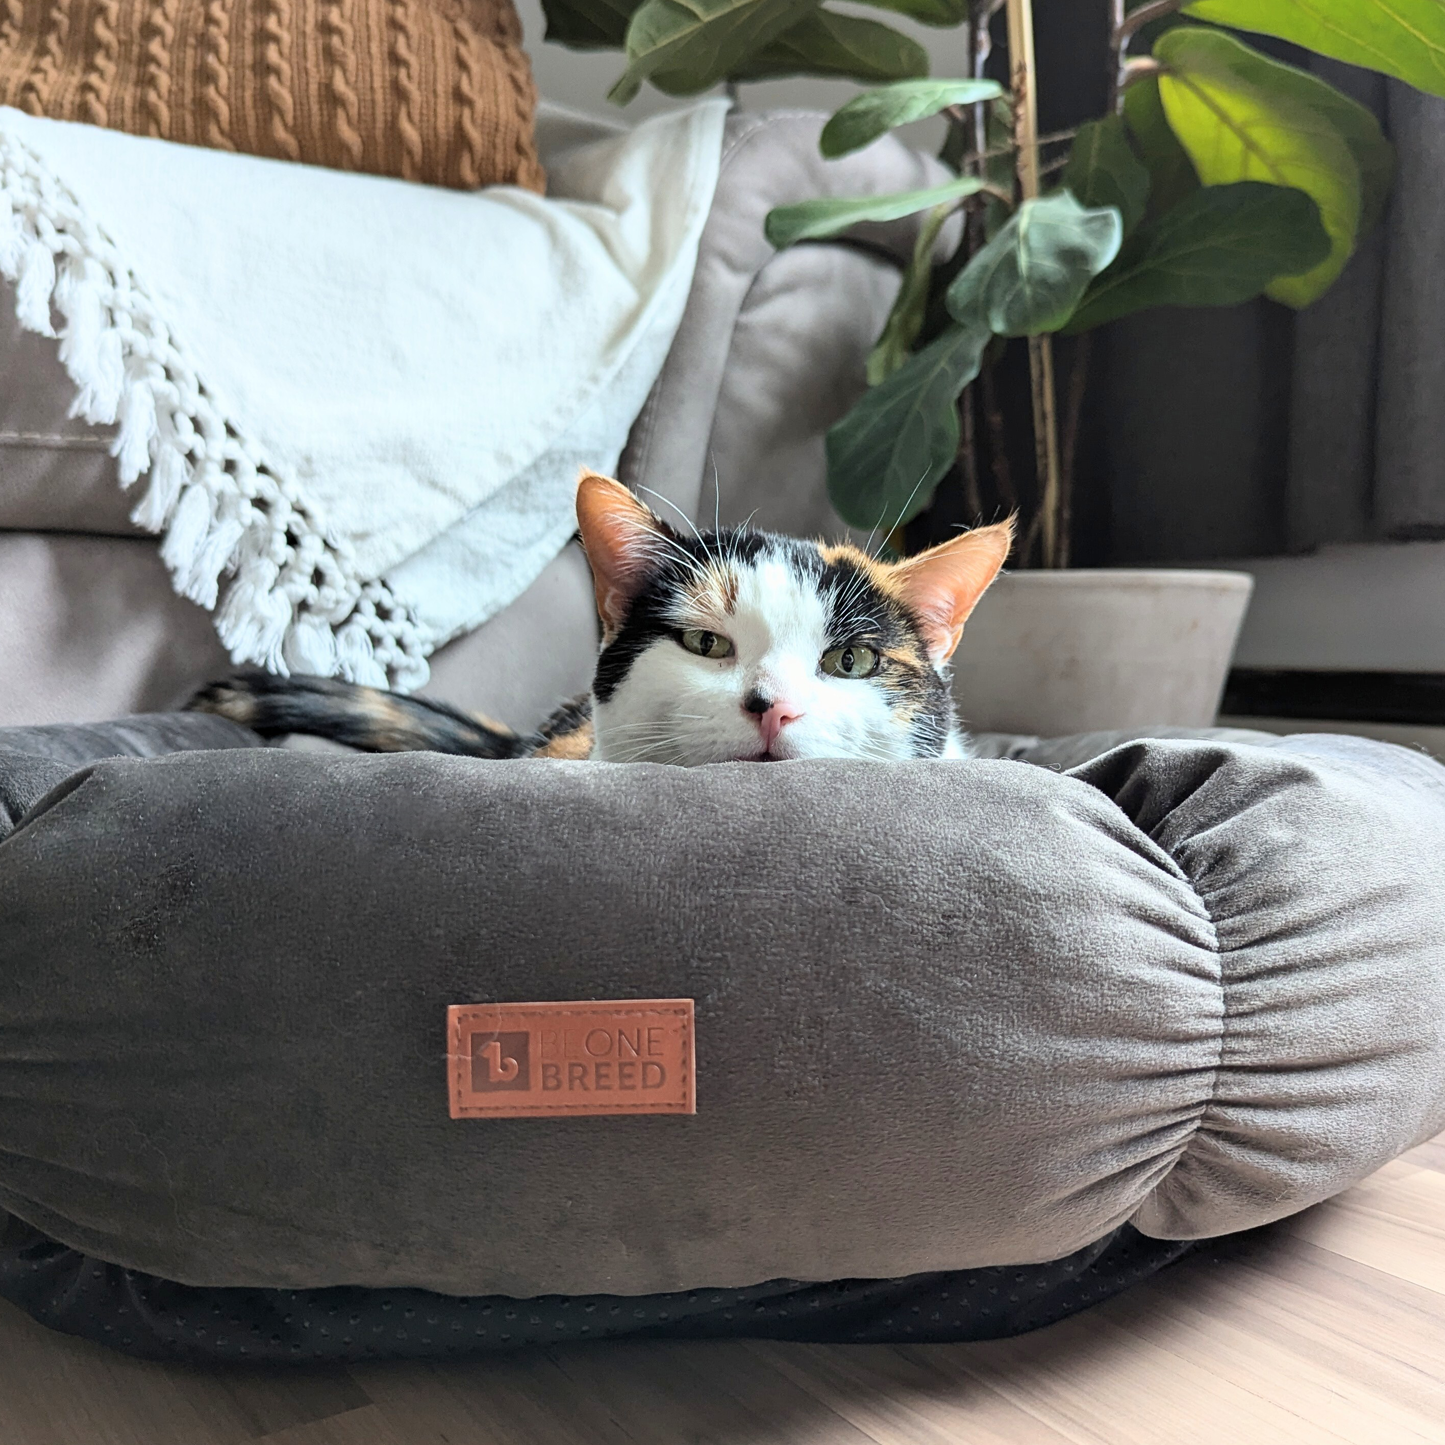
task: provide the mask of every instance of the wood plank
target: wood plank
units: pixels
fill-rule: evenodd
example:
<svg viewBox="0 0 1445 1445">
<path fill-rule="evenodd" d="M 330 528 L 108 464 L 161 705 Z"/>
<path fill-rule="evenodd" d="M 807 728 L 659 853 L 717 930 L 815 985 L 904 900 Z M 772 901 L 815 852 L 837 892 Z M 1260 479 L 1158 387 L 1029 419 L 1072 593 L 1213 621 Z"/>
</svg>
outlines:
<svg viewBox="0 0 1445 1445">
<path fill-rule="evenodd" d="M 1445 1445 L 1445 1391 L 1437 1392 L 1434 1401 L 1401 1399 L 1394 1391 L 1390 1372 L 1363 1368 L 1358 1349 L 1321 1350 L 1318 1335 L 1279 1327 L 1270 1310 L 1237 1295 L 1238 1271 L 1232 1271 L 1226 1283 L 1194 1275 L 1150 1282 L 1103 1310 L 1120 1328 L 1262 1401 L 1288 1411 L 1312 1427 L 1322 1438 L 1333 1435 L 1360 1445 L 1376 1445 L 1380 1440 Z"/>
<path fill-rule="evenodd" d="M 945 1376 L 889 1346 L 838 1347 L 750 1342 L 748 1348 L 882 1445 L 994 1445 L 1064 1445 L 1069 1438 L 1017 1406 L 983 1382 L 967 1375 Z"/>
<path fill-rule="evenodd" d="M 353 1367 L 352 1375 L 394 1430 L 402 1434 L 408 1445 L 440 1437 L 454 1445 L 624 1445 L 630 1437 L 605 1409 L 589 1398 L 578 1398 L 545 1355 L 535 1351 L 523 1356 L 484 1357 L 474 1362 L 379 1364 Z"/>
<path fill-rule="evenodd" d="M 412 1421 L 453 1441 L 491 1445 L 619 1445 L 625 1441 L 673 1445 L 680 1440 L 706 1439 L 786 1442 L 790 1445 L 874 1445 L 873 1439 L 772 1366 L 735 1343 L 650 1343 L 584 1345 L 444 1366 L 372 1366 L 355 1370 L 357 1381 L 390 1422 Z"/>
<path fill-rule="evenodd" d="M 1184 1357 L 1094 1311 L 1027 1336 L 966 1347 L 934 1346 L 906 1347 L 907 1354 L 926 1360 L 950 1378 L 960 1370 L 986 1382 L 1010 1400 L 1080 1445 L 1218 1445 L 1227 1439 L 1233 1445 L 1338 1445 L 1349 1437 L 1304 1420 L 1285 1405 L 1261 1397 L 1200 1362 Z"/>
<path fill-rule="evenodd" d="M 1445 1134 L 1441 1134 L 1401 1156 L 1405 1162 L 1440 1172 L 1445 1172 Z"/>
<path fill-rule="evenodd" d="M 344 1368 L 287 1365 L 282 1367 L 248 1365 L 221 1369 L 173 1367 L 166 1371 L 173 1387 L 219 1439 L 254 1440 L 300 1425 L 329 1419 L 368 1406 L 368 1398 Z"/>
<path fill-rule="evenodd" d="M 1445 1421 L 1445 1314 L 1438 1295 L 1274 1229 L 1234 1243 L 1227 1258 L 1188 1264 L 1142 1287 L 1144 1301 L 1156 1293 L 1181 1292 L 1214 1316 L 1266 1331 L 1273 1340 L 1307 1357 L 1339 1379 L 1355 1382 L 1404 1406 L 1431 1421 Z M 1134 1292 L 1105 1308 L 1123 1310 Z"/>
<path fill-rule="evenodd" d="M 738 1342 L 611 1344 L 549 1352 L 575 1387 L 606 1405 L 633 1439 L 653 1445 L 675 1445 L 678 1440 L 773 1441 L 796 1445 L 874 1445 L 873 1439 Z"/>
<path fill-rule="evenodd" d="M 50 1332 L 7 1302 L 0 1302 L 0 1440 L 6 1445 L 172 1445 L 235 1445 L 248 1436 L 237 1421 L 227 1428 L 219 1410 L 204 1419 L 176 1387 L 169 1367 L 132 1359 L 80 1340 Z"/>
<path fill-rule="evenodd" d="M 1349 1191 L 1305 1213 L 1282 1222 L 1280 1227 L 1287 1233 L 1386 1273 L 1445 1295 L 1445 1173 L 1397 1160 Z"/>
<path fill-rule="evenodd" d="M 262 1437 L 266 1445 L 462 1445 L 444 1435 L 421 1433 L 411 1426 L 401 1434 L 380 1410 L 369 1407 L 349 1412 L 331 1419 L 303 1424 Z"/>
</svg>

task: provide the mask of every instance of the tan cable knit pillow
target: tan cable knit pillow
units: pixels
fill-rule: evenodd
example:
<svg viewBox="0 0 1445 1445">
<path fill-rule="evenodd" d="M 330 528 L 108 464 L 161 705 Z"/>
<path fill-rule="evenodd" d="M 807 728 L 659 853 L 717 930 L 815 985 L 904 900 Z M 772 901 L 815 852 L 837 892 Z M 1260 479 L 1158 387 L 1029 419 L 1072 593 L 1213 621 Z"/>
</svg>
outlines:
<svg viewBox="0 0 1445 1445">
<path fill-rule="evenodd" d="M 461 188 L 508 182 L 540 190 L 544 183 L 532 136 L 535 93 L 512 0 L 0 0 L 0 102 L 35 115 L 89 123 L 196 145 L 388 175 Z"/>
</svg>

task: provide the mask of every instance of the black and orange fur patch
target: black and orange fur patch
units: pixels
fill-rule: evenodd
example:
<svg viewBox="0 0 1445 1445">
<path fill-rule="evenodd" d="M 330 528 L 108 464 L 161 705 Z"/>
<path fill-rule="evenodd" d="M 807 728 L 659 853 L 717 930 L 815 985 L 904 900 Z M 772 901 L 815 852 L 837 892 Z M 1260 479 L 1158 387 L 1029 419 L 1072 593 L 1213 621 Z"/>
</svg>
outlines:
<svg viewBox="0 0 1445 1445">
<path fill-rule="evenodd" d="M 565 705 L 534 735 L 524 736 L 483 715 L 467 713 L 438 702 L 325 678 L 306 676 L 279 677 L 257 669 L 247 669 L 202 688 L 187 704 L 187 709 L 219 715 L 270 738 L 299 734 L 318 737 L 367 752 L 429 751 L 494 759 L 536 756 L 585 758 L 591 750 L 590 698 L 584 696 Z"/>
</svg>

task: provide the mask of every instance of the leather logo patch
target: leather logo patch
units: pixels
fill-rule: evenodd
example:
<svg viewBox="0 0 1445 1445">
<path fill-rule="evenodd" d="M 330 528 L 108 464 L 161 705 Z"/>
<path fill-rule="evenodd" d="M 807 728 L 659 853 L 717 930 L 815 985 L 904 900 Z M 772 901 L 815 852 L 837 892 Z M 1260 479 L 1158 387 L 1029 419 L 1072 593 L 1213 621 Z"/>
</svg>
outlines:
<svg viewBox="0 0 1445 1445">
<path fill-rule="evenodd" d="M 589 1002 L 518 1003 L 457 1006 L 447 1009 L 450 1112 L 452 1118 L 674 1114 L 695 1114 L 694 1001 L 690 999 Z"/>
</svg>

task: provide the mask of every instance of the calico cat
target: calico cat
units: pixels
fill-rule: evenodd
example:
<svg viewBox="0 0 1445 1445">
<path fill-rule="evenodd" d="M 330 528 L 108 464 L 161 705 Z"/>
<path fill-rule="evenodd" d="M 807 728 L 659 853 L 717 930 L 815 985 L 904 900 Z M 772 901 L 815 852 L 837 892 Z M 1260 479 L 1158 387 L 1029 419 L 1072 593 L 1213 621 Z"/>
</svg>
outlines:
<svg viewBox="0 0 1445 1445">
<path fill-rule="evenodd" d="M 535 735 L 521 736 L 498 723 L 433 702 L 327 679 L 246 672 L 205 687 L 188 706 L 234 720 L 266 736 L 308 733 L 368 751 L 430 750 L 496 759 L 530 757 L 677 764 L 848 757 L 881 760 L 967 756 L 967 744 L 954 712 L 946 668 L 966 620 L 1009 554 L 1012 522 L 979 528 L 898 563 L 881 562 L 850 545 L 829 546 L 740 528 L 685 536 L 660 519 L 619 482 L 586 471 L 576 494 L 579 530 L 593 573 L 603 637 L 591 694 L 564 705 Z"/>
</svg>

